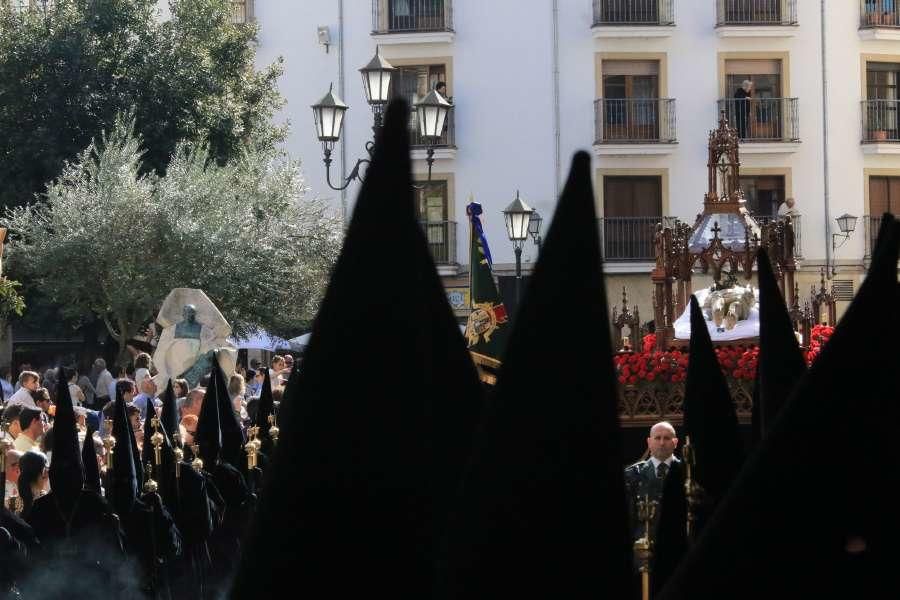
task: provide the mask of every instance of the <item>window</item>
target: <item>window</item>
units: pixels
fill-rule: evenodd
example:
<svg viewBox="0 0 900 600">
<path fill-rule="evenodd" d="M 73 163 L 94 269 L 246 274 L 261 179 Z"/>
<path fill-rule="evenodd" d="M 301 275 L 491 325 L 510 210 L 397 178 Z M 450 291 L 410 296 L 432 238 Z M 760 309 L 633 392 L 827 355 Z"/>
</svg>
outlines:
<svg viewBox="0 0 900 600">
<path fill-rule="evenodd" d="M 898 100 L 898 79 L 900 79 L 900 63 L 867 62 L 866 69 L 867 99 L 872 100 Z"/>
<path fill-rule="evenodd" d="M 782 101 L 781 60 L 726 60 L 725 65 L 726 75 L 725 79 L 728 121 L 735 126 L 741 139 L 780 139 L 782 135 L 782 124 L 783 120 Z M 743 81 L 751 81 L 752 89 L 750 99 L 745 99 L 743 92 Z"/>
<path fill-rule="evenodd" d="M 777 23 L 781 22 L 781 4 L 782 0 L 723 0 L 725 11 L 725 20 L 729 23 Z"/>
<path fill-rule="evenodd" d="M 874 217 L 880 217 L 883 213 L 888 212 L 894 214 L 900 214 L 900 177 L 895 177 L 869 176 L 869 196 L 870 214 Z"/>
<path fill-rule="evenodd" d="M 877 139 L 896 138 L 898 127 L 898 80 L 900 80 L 900 64 L 885 62 L 866 62 L 866 85 L 867 101 L 865 105 L 864 122 L 869 131 L 865 134 L 867 139 Z"/>
<path fill-rule="evenodd" d="M 251 6 L 252 0 L 232 0 L 232 23 L 237 24 L 242 24 L 250 22 L 251 18 Z"/>
<path fill-rule="evenodd" d="M 446 69 L 444 65 L 417 65 L 413 66 L 399 66 L 392 76 L 391 93 L 392 98 L 401 97 L 405 99 L 412 110 L 410 116 L 411 145 L 416 146 L 425 145 L 421 139 L 414 105 L 425 97 L 435 86 L 439 82 L 446 82 Z M 447 144 L 446 140 L 442 139 L 437 145 Z M 445 123 L 445 131 L 449 124 L 449 117 Z M 452 98 L 448 99 L 452 102 Z"/>
<path fill-rule="evenodd" d="M 445 19 L 444 0 L 387 0 L 389 31 L 438 31 L 445 28 Z"/>
<path fill-rule="evenodd" d="M 446 181 L 433 181 L 416 181 L 416 206 L 417 218 L 424 229 L 426 238 L 433 257 L 437 264 L 455 262 L 455 224 L 449 221 L 448 185 Z"/>
<path fill-rule="evenodd" d="M 659 61 L 634 61 L 604 60 L 601 67 L 602 79 L 604 131 L 603 140 L 654 140 L 659 138 L 658 128 L 659 120 Z"/>
<path fill-rule="evenodd" d="M 623 23 L 627 24 L 640 23 L 658 23 L 658 0 L 602 0 L 600 8 L 600 22 L 607 23 Z"/>
<path fill-rule="evenodd" d="M 603 182 L 603 206 L 602 233 L 604 258 L 608 260 L 650 260 L 653 256 L 653 237 L 657 223 L 660 221 L 662 207 L 661 176 L 605 176 Z"/>
<path fill-rule="evenodd" d="M 769 217 L 777 215 L 778 208 L 785 199 L 785 187 L 784 176 L 740 176 L 740 186 L 743 192 L 747 208 L 753 216 Z"/>
</svg>

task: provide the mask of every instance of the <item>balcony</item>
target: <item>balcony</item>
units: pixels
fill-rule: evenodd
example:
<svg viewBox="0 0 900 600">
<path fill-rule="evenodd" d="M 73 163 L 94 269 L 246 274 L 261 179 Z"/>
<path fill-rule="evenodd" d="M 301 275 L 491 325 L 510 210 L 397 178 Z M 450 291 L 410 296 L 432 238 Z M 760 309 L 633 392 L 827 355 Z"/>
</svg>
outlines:
<svg viewBox="0 0 900 600">
<path fill-rule="evenodd" d="M 432 256 L 434 261 L 437 265 L 457 265 L 456 232 L 456 222 L 452 221 L 419 221 L 422 227 Z"/>
<path fill-rule="evenodd" d="M 634 156 L 668 154 L 672 152 L 676 145 L 675 99 L 643 98 L 609 99 L 600 98 L 594 101 L 595 115 L 595 135 L 594 148 L 597 155 Z"/>
<path fill-rule="evenodd" d="M 900 110 L 900 100 L 865 100 L 861 101 L 862 135 L 863 153 L 868 154 L 900 154 L 900 119 L 898 119 L 898 110 Z"/>
<path fill-rule="evenodd" d="M 741 154 L 775 154 L 796 152 L 799 148 L 799 122 L 797 98 L 762 98 L 740 99 L 729 98 L 718 100 L 718 114 L 724 111 L 729 122 L 737 131 L 742 146 Z"/>
<path fill-rule="evenodd" d="M 794 258 L 802 258 L 802 222 L 801 215 L 793 215 L 789 217 L 781 215 L 753 215 L 753 219 L 760 225 L 764 225 L 771 222 L 781 221 L 790 218 L 793 226 L 794 236 Z"/>
<path fill-rule="evenodd" d="M 673 226 L 677 220 L 675 217 L 654 216 L 650 217 L 607 217 L 598 219 L 601 251 L 603 260 L 607 262 L 654 262 L 654 238 L 656 230 L 658 224 L 662 223 L 666 226 Z"/>
<path fill-rule="evenodd" d="M 717 20 L 716 25 L 718 37 L 790 37 L 796 35 L 797 17 L 796 0 L 717 0 Z"/>
<path fill-rule="evenodd" d="M 593 0 L 593 19 L 592 30 L 594 38 L 607 38 L 666 37 L 671 35 L 674 30 L 674 0 Z"/>
<path fill-rule="evenodd" d="M 860 38 L 875 40 L 900 40 L 900 5 L 894 0 L 860 0 Z"/>
<path fill-rule="evenodd" d="M 372 35 L 377 36 L 379 43 L 394 43 L 398 44 L 419 43 L 452 42 L 454 34 L 452 15 L 452 0 L 372 0 Z"/>
</svg>

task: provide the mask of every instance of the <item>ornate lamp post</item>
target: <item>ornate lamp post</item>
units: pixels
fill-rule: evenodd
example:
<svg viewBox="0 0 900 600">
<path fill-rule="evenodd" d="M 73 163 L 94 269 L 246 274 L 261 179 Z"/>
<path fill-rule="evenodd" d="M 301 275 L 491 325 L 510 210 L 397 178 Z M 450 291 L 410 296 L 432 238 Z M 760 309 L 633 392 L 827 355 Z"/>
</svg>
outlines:
<svg viewBox="0 0 900 600">
<path fill-rule="evenodd" d="M 858 217 L 846 213 L 836 218 L 840 233 L 832 233 L 832 253 L 844 244 L 855 230 L 856 224 Z M 832 277 L 836 272 L 833 261 L 830 271 Z M 839 244 L 837 239 L 841 239 Z"/>
<path fill-rule="evenodd" d="M 433 89 L 420 102 L 415 104 L 420 135 L 426 143 L 427 153 L 426 159 L 428 166 L 428 181 L 431 181 L 431 172 L 434 159 L 434 146 L 440 139 L 450 110 L 453 106 L 437 92 Z"/>
<path fill-rule="evenodd" d="M 317 103 L 312 106 L 315 122 L 317 136 L 323 147 L 327 183 L 332 189 L 339 191 L 347 188 L 353 180 L 361 180 L 360 166 L 369 164 L 374 154 L 374 141 L 367 141 L 365 146 L 369 157 L 358 159 L 350 173 L 340 185 L 336 186 L 330 180 L 331 153 L 336 142 L 340 139 L 345 113 L 349 107 L 335 95 L 330 87 L 329 92 Z M 375 55 L 367 65 L 360 69 L 366 99 L 373 114 L 373 138 L 376 139 L 383 123 L 384 110 L 389 101 L 393 73 L 397 70 L 380 54 L 380 50 L 376 49 Z M 420 102 L 415 105 L 420 129 L 420 134 L 426 144 L 429 173 L 428 179 L 430 182 L 434 151 L 433 147 L 441 136 L 448 113 L 453 106 L 433 90 Z"/>
<path fill-rule="evenodd" d="M 521 200 L 517 189 L 516 198 L 503 211 L 508 237 L 513 244 L 516 258 L 516 301 L 517 309 L 521 296 L 521 260 L 522 246 L 529 236 L 529 224 L 534 210 Z"/>
</svg>

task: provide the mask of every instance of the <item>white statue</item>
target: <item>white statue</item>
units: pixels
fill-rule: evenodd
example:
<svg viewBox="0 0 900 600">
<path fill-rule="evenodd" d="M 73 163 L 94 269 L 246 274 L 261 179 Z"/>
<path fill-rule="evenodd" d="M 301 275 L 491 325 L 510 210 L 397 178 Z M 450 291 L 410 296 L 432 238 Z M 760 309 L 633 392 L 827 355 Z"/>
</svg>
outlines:
<svg viewBox="0 0 900 600">
<path fill-rule="evenodd" d="M 186 378 L 191 387 L 195 387 L 202 376 L 208 373 L 213 363 L 214 350 L 218 350 L 218 362 L 227 376 L 235 371 L 237 350 L 228 340 L 232 328 L 201 289 L 177 288 L 171 291 L 164 302 L 156 321 L 163 327 L 153 359 L 158 372 L 155 379 L 159 390 L 163 390 L 171 378 Z"/>
<path fill-rule="evenodd" d="M 719 290 L 714 289 L 706 296 L 703 307 L 707 319 L 714 322 L 718 331 L 731 331 L 739 321 L 749 318 L 751 310 L 756 302 L 756 297 L 752 287 L 748 286 L 735 286 Z"/>
</svg>

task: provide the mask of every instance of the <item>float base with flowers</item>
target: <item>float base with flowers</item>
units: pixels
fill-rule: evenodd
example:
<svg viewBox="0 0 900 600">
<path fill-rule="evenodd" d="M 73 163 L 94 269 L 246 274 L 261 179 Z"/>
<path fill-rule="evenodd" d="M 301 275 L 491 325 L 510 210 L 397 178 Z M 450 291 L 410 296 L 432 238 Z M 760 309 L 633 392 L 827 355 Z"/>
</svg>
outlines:
<svg viewBox="0 0 900 600">
<path fill-rule="evenodd" d="M 685 349 L 674 348 L 666 351 L 656 349 L 657 339 L 653 333 L 643 337 L 641 351 L 622 351 L 615 355 L 614 362 L 619 384 L 619 414 L 624 426 L 648 426 L 661 420 L 667 420 L 679 425 L 682 420 L 682 405 L 689 354 Z M 716 350 L 719 363 L 728 384 L 740 422 L 749 424 L 751 419 L 753 387 L 757 368 L 758 346 L 751 344 L 724 343 L 717 345 Z M 812 327 L 808 348 L 804 350 L 807 363 L 812 364 L 831 335 L 834 328 L 825 324 Z"/>
</svg>

